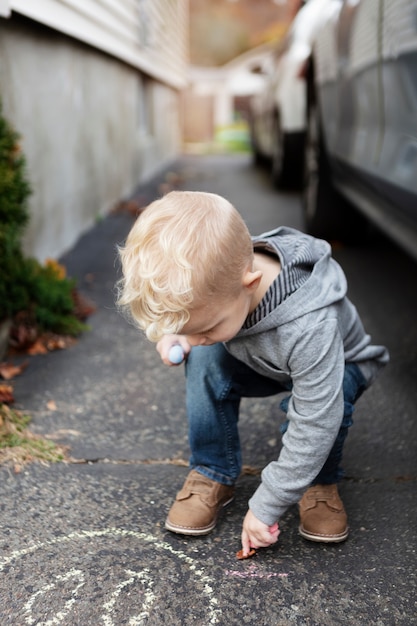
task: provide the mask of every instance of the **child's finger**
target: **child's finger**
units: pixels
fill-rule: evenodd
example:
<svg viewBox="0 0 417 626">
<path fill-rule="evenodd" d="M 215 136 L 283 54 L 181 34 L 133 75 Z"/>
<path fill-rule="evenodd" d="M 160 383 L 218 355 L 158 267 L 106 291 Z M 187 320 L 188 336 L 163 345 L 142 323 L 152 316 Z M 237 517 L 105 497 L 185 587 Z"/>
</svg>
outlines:
<svg viewBox="0 0 417 626">
<path fill-rule="evenodd" d="M 278 523 L 275 523 L 275 524 L 271 526 L 268 528 L 270 537 L 271 537 L 273 543 L 277 541 L 280 534 Z"/>
<path fill-rule="evenodd" d="M 243 531 L 241 535 L 242 552 L 245 557 L 250 551 L 252 547 L 248 534 L 244 531 Z"/>
</svg>

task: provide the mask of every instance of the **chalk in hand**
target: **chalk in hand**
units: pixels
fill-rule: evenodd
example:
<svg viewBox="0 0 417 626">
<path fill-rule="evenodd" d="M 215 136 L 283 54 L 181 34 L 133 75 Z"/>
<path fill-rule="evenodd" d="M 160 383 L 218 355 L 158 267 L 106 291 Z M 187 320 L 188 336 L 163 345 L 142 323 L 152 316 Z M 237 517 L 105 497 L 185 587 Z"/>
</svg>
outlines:
<svg viewBox="0 0 417 626">
<path fill-rule="evenodd" d="M 168 356 L 169 360 L 172 364 L 177 364 L 181 363 L 184 359 L 184 353 L 183 349 L 180 344 L 175 344 L 170 348 Z"/>
<path fill-rule="evenodd" d="M 256 550 L 253 548 L 252 547 L 246 555 L 245 556 L 243 549 L 239 550 L 236 554 L 236 558 L 239 560 L 247 559 L 250 558 L 256 554 Z"/>
</svg>

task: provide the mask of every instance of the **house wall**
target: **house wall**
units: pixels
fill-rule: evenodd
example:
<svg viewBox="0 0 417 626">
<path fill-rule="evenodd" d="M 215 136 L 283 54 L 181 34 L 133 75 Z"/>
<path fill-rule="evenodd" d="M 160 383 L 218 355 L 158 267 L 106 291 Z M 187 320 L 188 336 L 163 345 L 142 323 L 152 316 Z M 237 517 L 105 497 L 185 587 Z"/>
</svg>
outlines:
<svg viewBox="0 0 417 626">
<path fill-rule="evenodd" d="M 107 53 L 147 73 L 163 82 L 178 88 L 183 86 L 185 65 L 188 47 L 188 0 L 0 0 L 0 15 L 10 15 L 12 11 L 20 14 Z"/>
<path fill-rule="evenodd" d="M 181 148 L 179 88 L 184 81 L 185 59 L 179 55 L 175 70 L 171 68 L 169 80 L 165 80 L 160 66 L 154 60 L 155 76 L 139 68 L 140 63 L 130 64 L 119 55 L 105 53 L 103 46 L 95 47 L 13 11 L 8 19 L 0 19 L 0 97 L 3 103 L 3 113 L 22 137 L 22 147 L 28 163 L 28 175 L 33 191 L 30 201 L 30 221 L 24 241 L 25 253 L 42 261 L 48 257 L 59 257 L 73 245 L 82 233 L 123 198 L 129 196 L 137 185 L 175 158 Z M 152 66 L 152 55 L 148 55 L 146 62 Z M 97 3 L 110 4 L 110 0 L 97 0 Z M 41 0 L 28 5 L 45 4 Z"/>
</svg>

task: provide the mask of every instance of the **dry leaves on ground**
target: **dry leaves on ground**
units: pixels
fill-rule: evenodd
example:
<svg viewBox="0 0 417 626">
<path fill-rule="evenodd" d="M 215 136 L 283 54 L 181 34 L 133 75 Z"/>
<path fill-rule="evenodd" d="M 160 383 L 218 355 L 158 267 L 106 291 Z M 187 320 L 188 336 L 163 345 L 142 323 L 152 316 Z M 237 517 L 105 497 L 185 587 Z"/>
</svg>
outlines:
<svg viewBox="0 0 417 626">
<path fill-rule="evenodd" d="M 47 438 L 30 432 L 27 427 L 30 421 L 30 417 L 22 412 L 14 410 L 4 404 L 0 406 L 0 465 L 5 465 L 14 469 L 15 473 L 20 472 L 23 466 L 30 462 L 36 461 L 43 463 L 62 461 L 67 458 L 68 451 L 67 447 L 58 445 L 51 441 Z"/>
<path fill-rule="evenodd" d="M 8 362 L 4 362 L 0 363 L 0 376 L 5 380 L 11 380 L 17 376 L 21 374 L 28 365 L 29 361 L 27 361 L 19 365 L 15 365 Z"/>
<path fill-rule="evenodd" d="M 11 385 L 0 383 L 0 403 L 9 404 L 10 404 L 14 402 L 13 388 Z"/>
</svg>

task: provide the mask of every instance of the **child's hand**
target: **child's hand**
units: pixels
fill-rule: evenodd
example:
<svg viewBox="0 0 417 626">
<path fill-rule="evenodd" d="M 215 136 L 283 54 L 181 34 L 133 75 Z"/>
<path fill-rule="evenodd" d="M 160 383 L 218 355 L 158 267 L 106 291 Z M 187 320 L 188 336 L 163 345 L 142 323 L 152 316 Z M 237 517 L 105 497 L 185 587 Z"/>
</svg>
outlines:
<svg viewBox="0 0 417 626">
<path fill-rule="evenodd" d="M 277 522 L 272 526 L 268 526 L 262 522 L 249 510 L 246 515 L 243 524 L 242 535 L 241 535 L 243 554 L 245 555 L 249 553 L 250 548 L 268 547 L 277 541 L 280 533 Z"/>
<path fill-rule="evenodd" d="M 171 348 L 175 345 L 180 345 L 183 351 L 185 357 L 190 352 L 191 348 L 185 336 L 177 335 L 166 335 L 157 343 L 156 348 L 160 355 L 163 362 L 167 365 L 172 366 L 179 365 L 182 361 L 179 363 L 174 363 L 170 361 L 169 356 L 169 352 Z"/>
</svg>

